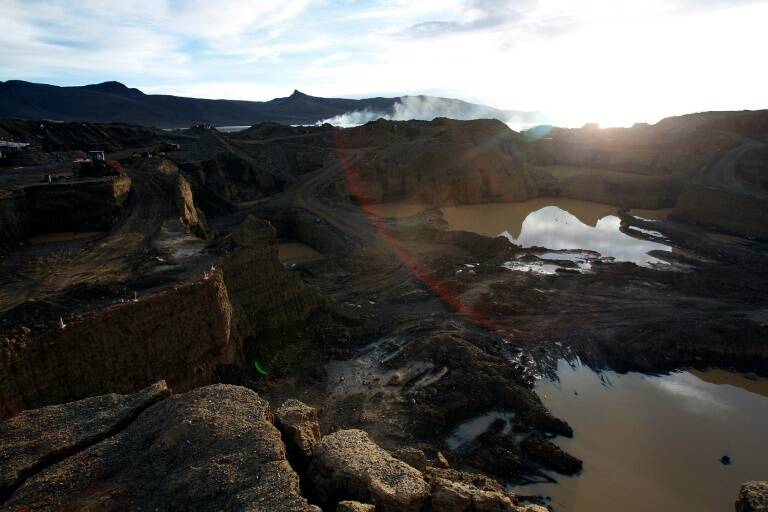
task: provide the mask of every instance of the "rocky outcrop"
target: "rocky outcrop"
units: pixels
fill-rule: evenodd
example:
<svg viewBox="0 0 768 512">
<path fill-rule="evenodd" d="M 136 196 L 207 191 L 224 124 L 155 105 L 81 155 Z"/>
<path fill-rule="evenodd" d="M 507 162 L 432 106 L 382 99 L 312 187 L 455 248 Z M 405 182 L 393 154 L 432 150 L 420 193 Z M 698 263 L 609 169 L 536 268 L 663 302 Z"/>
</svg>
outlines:
<svg viewBox="0 0 768 512">
<path fill-rule="evenodd" d="M 735 508 L 736 512 L 768 512 L 768 481 L 750 481 L 743 484 L 741 487 L 738 498 L 735 504 Z"/>
<path fill-rule="evenodd" d="M 341 430 L 325 437 L 317 444 L 308 473 L 310 487 L 319 504 L 329 504 L 342 497 L 372 503 L 378 512 L 418 512 L 427 501 L 429 494 L 429 486 L 419 471 L 392 456 L 373 442 L 366 433 L 360 430 Z"/>
<path fill-rule="evenodd" d="M 129 395 L 108 394 L 72 403 L 47 407 L 26 411 L 0 424 L 0 499 L 5 499 L 28 477 L 45 468 L 115 434 L 134 420 L 142 411 L 170 395 L 170 391 L 163 380 L 137 393 Z"/>
<path fill-rule="evenodd" d="M 425 475 L 431 486 L 431 511 L 439 512 L 546 512 L 547 508 L 534 505 L 522 506 L 516 505 L 514 497 L 499 483 L 482 475 L 447 469 L 429 468 Z"/>
<path fill-rule="evenodd" d="M 313 450 L 320 438 L 320 431 L 316 409 L 305 404 L 299 400 L 288 399 L 276 410 L 275 423 L 282 434 L 290 454 L 297 464 L 304 467 L 309 463 Z"/>
<path fill-rule="evenodd" d="M 285 458 L 285 450 L 278 431 L 272 424 L 272 417 L 268 404 L 254 392 L 238 386 L 213 385 L 168 398 L 145 410 L 131 423 L 115 434 L 30 476 L 4 503 L 3 511 L 29 510 L 42 511 L 65 510 L 154 510 L 175 511 L 232 510 L 272 512 L 320 512 L 299 494 L 299 479 Z M 69 418 L 69 423 L 60 427 L 59 437 L 76 436 L 81 425 L 98 425 L 87 418 L 94 412 L 99 413 L 102 402 L 91 400 L 60 406 L 59 416 Z M 41 421 L 51 422 L 54 417 L 46 417 L 54 408 L 47 408 L 35 413 Z M 23 420 L 16 428 L 28 427 L 30 436 L 37 427 Z"/>
<path fill-rule="evenodd" d="M 0 418 L 8 417 L 27 408 L 59 403 L 110 392 L 132 392 L 164 378 L 174 389 L 183 390 L 216 381 L 216 368 L 222 364 L 240 364 L 241 349 L 231 338 L 231 304 L 222 276 L 216 272 L 212 277 L 178 285 L 147 295 L 88 314 L 60 328 L 6 341 L 0 354 L 0 373 L 8 377 L 0 380 Z"/>
<path fill-rule="evenodd" d="M 337 504 L 336 512 L 375 512 L 375 505 L 365 504 L 355 501 L 342 501 Z"/>
</svg>

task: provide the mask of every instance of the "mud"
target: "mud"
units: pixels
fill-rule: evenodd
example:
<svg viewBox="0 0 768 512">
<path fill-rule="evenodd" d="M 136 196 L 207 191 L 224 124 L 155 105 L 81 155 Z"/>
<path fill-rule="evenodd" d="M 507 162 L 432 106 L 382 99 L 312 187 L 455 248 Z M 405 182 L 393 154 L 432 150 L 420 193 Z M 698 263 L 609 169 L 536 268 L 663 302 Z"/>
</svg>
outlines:
<svg viewBox="0 0 768 512">
<path fill-rule="evenodd" d="M 761 240 L 746 245 L 720 242 L 695 222 L 626 208 L 670 207 L 698 169 L 739 143 L 696 118 L 661 124 L 660 135 L 633 128 L 610 143 L 603 135 L 566 131 L 540 143 L 490 121 L 378 122 L 349 130 L 263 125 L 227 135 L 208 129 L 181 132 L 184 150 L 158 158 L 130 158 L 129 138 L 119 145 L 132 193 L 98 238 L 50 244 L 12 244 L 2 253 L 0 319 L 6 372 L 7 416 L 28 407 L 111 391 L 132 391 L 163 377 L 182 389 L 218 382 L 245 384 L 276 405 L 295 397 L 316 408 L 324 433 L 359 427 L 385 448 L 419 447 L 432 459 L 440 451 L 452 466 L 482 472 L 511 484 L 547 481 L 591 467 L 590 454 L 570 450 L 570 437 L 581 435 L 533 387 L 542 375 L 554 375 L 560 358 L 578 359 L 597 369 L 656 373 L 694 366 L 733 369 L 760 376 L 768 373 L 768 260 Z M 38 184 L 28 183 L 4 187 L 1 219 L 7 232 L 14 232 L 19 193 Z M 280 240 L 302 244 L 300 262 L 280 257 Z M 593 203 L 565 197 L 558 185 L 576 183 Z M 733 129 L 744 137 L 760 126 L 736 113 Z M 542 179 L 533 167 L 561 166 Z M 386 200 L 407 200 L 405 207 L 382 205 Z M 31 173 L 48 173 L 49 166 L 34 166 Z M 190 291 L 187 299 L 177 299 L 177 288 Z M 304 258 L 314 250 L 323 258 Z M 543 194 L 558 191 L 554 201 Z"/>
</svg>

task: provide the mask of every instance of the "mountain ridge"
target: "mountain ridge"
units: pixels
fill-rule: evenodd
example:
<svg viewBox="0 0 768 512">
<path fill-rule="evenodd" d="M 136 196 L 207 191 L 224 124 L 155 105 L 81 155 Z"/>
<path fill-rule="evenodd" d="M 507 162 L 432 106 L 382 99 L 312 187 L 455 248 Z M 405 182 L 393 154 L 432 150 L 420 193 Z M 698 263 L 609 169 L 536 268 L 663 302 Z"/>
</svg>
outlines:
<svg viewBox="0 0 768 512">
<path fill-rule="evenodd" d="M 249 125 L 261 122 L 275 122 L 285 124 L 309 124 L 353 112 L 367 112 L 391 116 L 402 101 L 418 101 L 434 106 L 437 115 L 443 115 L 443 110 L 469 118 L 488 117 L 503 120 L 527 117 L 529 112 L 502 110 L 457 99 L 428 96 L 377 97 L 360 99 L 314 97 L 295 89 L 291 95 L 266 101 L 257 101 L 195 98 L 160 94 L 147 94 L 140 90 L 115 81 L 79 86 L 59 86 L 15 80 L 0 82 L 0 118 L 13 119 L 47 119 L 60 121 L 117 122 L 163 128 L 179 128 L 198 123 L 209 123 L 220 126 Z"/>
</svg>

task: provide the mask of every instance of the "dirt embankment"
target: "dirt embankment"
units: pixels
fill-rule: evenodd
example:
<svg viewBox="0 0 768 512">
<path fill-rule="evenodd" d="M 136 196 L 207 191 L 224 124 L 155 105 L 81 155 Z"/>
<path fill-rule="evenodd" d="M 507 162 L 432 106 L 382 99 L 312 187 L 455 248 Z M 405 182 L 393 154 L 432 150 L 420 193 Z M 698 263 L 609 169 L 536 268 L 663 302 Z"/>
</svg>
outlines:
<svg viewBox="0 0 768 512">
<path fill-rule="evenodd" d="M 14 190 L 0 191 L 0 234 L 4 245 L 21 241 L 32 235 L 61 231 L 106 231 L 120 214 L 131 191 L 131 179 L 125 175 L 115 178 L 96 179 L 84 181 L 36 185 Z"/>
<path fill-rule="evenodd" d="M 755 197 L 720 188 L 713 187 L 698 183 L 689 183 L 685 188 L 679 198 L 673 213 L 675 219 L 714 228 L 731 234 L 768 239 L 768 201 Z"/>
<path fill-rule="evenodd" d="M 338 134 L 337 155 L 343 162 L 345 154 L 356 148 L 364 147 L 363 155 L 352 164 L 345 166 L 347 195 L 373 202 L 409 201 L 437 205 L 461 204 L 500 201 L 520 201 L 528 198 L 525 176 L 526 164 L 522 138 L 501 122 L 492 120 L 464 121 L 438 119 L 432 122 L 410 121 L 406 122 L 378 121 Z"/>
<path fill-rule="evenodd" d="M 0 417 L 7 417 L 27 408 L 59 403 L 108 392 L 131 392 L 146 386 L 159 379 L 166 379 L 179 389 L 188 389 L 213 380 L 217 364 L 238 362 L 240 350 L 231 342 L 231 305 L 222 275 L 216 274 L 208 279 L 179 285 L 148 296 L 139 296 L 136 302 L 130 301 L 97 311 L 70 323 L 66 327 L 5 341 L 2 356 L 2 373 L 6 376 L 0 384 Z"/>
<path fill-rule="evenodd" d="M 220 240 L 219 250 L 224 254 L 216 269 L 188 282 L 170 285 L 159 291 L 117 304 L 70 321 L 64 328 L 55 327 L 27 333 L 23 329 L 17 336 L 3 340 L 2 373 L 7 376 L 0 385 L 0 417 L 6 417 L 26 408 L 58 403 L 106 392 L 126 392 L 136 390 L 158 379 L 165 379 L 181 390 L 217 381 L 224 366 L 243 368 L 243 342 L 248 353 L 260 345 L 281 346 L 280 329 L 291 329 L 307 319 L 322 303 L 321 297 L 302 283 L 298 276 L 287 272 L 278 261 L 275 231 L 269 223 L 250 217 L 231 235 Z"/>
<path fill-rule="evenodd" d="M 629 208 L 673 208 L 688 183 L 698 180 L 698 175 L 722 155 L 752 138 L 764 137 L 768 126 L 768 111 L 752 112 L 708 113 L 668 118 L 654 125 L 638 124 L 631 128 L 600 129 L 589 125 L 581 129 L 537 128 L 526 133 L 531 161 L 536 167 L 531 172 L 531 188 L 539 195 L 549 195 L 606 202 Z M 687 214 L 679 216 L 689 221 L 704 223 L 730 205 L 726 197 L 721 203 L 718 196 L 705 194 L 708 201 L 713 201 L 711 213 L 685 207 Z M 756 167 L 762 167 L 766 161 L 764 152 L 753 150 L 738 168 L 753 181 L 760 181 Z M 689 190 L 687 195 L 696 194 L 697 190 Z"/>
</svg>

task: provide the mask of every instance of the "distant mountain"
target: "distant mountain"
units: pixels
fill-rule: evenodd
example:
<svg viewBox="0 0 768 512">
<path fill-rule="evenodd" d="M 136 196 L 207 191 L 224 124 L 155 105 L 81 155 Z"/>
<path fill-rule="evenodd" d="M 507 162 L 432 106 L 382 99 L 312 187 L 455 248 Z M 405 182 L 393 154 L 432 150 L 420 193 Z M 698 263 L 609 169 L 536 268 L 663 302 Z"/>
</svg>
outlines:
<svg viewBox="0 0 768 512">
<path fill-rule="evenodd" d="M 21 119 L 44 119 L 65 121 L 116 122 L 165 128 L 186 127 L 196 123 L 209 123 L 219 126 L 251 125 L 260 122 L 274 122 L 286 124 L 309 124 L 333 118 L 340 124 L 362 122 L 381 116 L 424 119 L 439 116 L 467 119 L 484 117 L 524 122 L 529 113 L 513 111 L 505 111 L 452 99 L 426 96 L 411 96 L 399 98 L 387 98 L 349 99 L 312 97 L 296 90 L 289 96 L 264 102 L 202 99 L 163 95 L 148 95 L 137 89 L 128 87 L 118 82 L 107 82 L 84 86 L 64 87 L 11 80 L 0 83 L 0 118 Z"/>
</svg>

